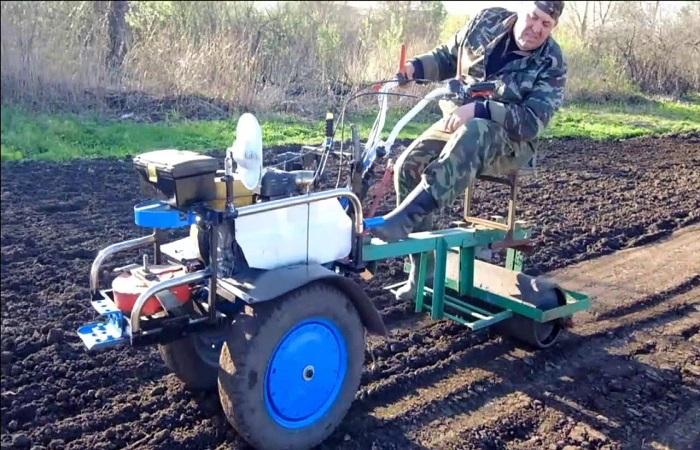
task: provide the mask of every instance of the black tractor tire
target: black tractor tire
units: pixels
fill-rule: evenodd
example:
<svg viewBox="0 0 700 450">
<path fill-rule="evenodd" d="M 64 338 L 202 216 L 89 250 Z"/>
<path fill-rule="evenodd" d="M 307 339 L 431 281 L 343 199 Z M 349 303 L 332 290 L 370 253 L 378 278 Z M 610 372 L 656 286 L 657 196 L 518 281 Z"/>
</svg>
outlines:
<svg viewBox="0 0 700 450">
<path fill-rule="evenodd" d="M 222 408 L 228 420 L 241 436 L 258 449 L 298 449 L 314 447 L 329 436 L 343 419 L 355 397 L 361 378 L 365 349 L 365 331 L 358 313 L 349 297 L 334 286 L 321 282 L 314 282 L 268 302 L 246 307 L 244 312 L 236 317 L 221 351 L 218 385 Z M 315 366 L 307 365 L 298 375 L 295 370 L 309 362 L 304 355 L 325 354 L 332 361 L 346 361 L 342 372 L 330 370 L 324 373 L 334 373 L 332 393 L 315 413 L 314 421 L 308 424 L 287 426 L 280 421 L 282 408 L 276 409 L 278 405 L 272 406 L 275 384 L 276 362 L 283 358 L 277 356 L 286 349 L 291 337 L 310 323 L 315 326 L 318 320 L 332 323 L 333 339 L 324 340 L 322 346 L 327 342 L 343 342 L 336 352 L 322 352 L 320 347 L 306 347 L 300 358 L 284 356 L 289 361 L 295 361 L 284 369 L 290 380 L 289 392 L 306 392 L 304 386 L 308 386 L 312 395 L 319 391 L 315 385 L 301 383 L 301 376 L 308 382 L 306 369 L 311 367 L 310 378 Z M 319 364 L 318 377 L 322 379 L 321 369 Z M 294 391 L 292 386 L 302 386 Z M 295 378 L 299 384 L 293 385 Z"/>
<path fill-rule="evenodd" d="M 210 331 L 190 335 L 166 344 L 158 344 L 159 352 L 164 363 L 185 385 L 188 390 L 195 391 L 214 391 L 217 387 L 219 356 L 224 337 L 224 331 Z M 191 312 L 193 308 L 191 302 L 186 305 L 186 309 Z"/>
<path fill-rule="evenodd" d="M 524 316 L 514 314 L 511 318 L 494 326 L 496 331 L 514 339 L 530 348 L 537 349 L 543 349 L 548 348 L 555 344 L 564 329 L 565 318 L 557 319 L 547 322 L 539 322 Z M 558 288 L 545 280 L 537 280 L 543 288 L 537 296 L 525 294 L 523 300 L 543 311 L 566 304 L 565 296 Z"/>
<path fill-rule="evenodd" d="M 217 385 L 218 369 L 217 365 L 213 367 L 202 358 L 195 347 L 194 340 L 196 336 L 189 336 L 167 344 L 159 344 L 159 352 L 164 363 L 184 384 L 188 390 L 197 391 L 213 391 Z"/>
</svg>

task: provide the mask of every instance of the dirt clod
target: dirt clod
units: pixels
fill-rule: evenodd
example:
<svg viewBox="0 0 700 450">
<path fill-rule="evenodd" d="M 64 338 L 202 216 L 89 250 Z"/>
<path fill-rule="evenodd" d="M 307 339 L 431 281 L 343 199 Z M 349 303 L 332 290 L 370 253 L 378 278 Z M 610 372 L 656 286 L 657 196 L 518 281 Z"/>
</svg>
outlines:
<svg viewBox="0 0 700 450">
<path fill-rule="evenodd" d="M 21 448 L 26 448 L 30 447 L 31 443 L 31 441 L 27 435 L 23 433 L 19 433 L 15 435 L 14 435 L 12 439 L 12 444 L 14 447 Z"/>
<path fill-rule="evenodd" d="M 63 338 L 63 334 L 62 330 L 53 328 L 49 331 L 47 336 L 47 340 L 48 344 L 54 344 L 62 342 Z"/>
</svg>

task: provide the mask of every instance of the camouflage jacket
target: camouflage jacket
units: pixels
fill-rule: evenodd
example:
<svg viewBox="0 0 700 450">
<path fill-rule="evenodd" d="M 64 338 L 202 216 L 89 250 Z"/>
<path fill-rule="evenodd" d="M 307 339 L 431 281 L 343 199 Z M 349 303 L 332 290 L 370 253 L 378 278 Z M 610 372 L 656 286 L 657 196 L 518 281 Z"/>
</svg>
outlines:
<svg viewBox="0 0 700 450">
<path fill-rule="evenodd" d="M 457 54 L 462 45 L 462 79 L 467 83 L 482 81 L 496 81 L 497 88 L 493 98 L 487 103 L 492 120 L 502 124 L 511 138 L 516 141 L 530 141 L 537 138 L 550 121 L 554 113 L 562 105 L 567 69 L 560 47 L 551 36 L 542 46 L 522 58 L 509 62 L 498 71 L 485 79 L 485 60 L 501 38 L 511 32 L 518 14 L 499 7 L 484 9 L 455 35 L 454 39 L 430 52 L 416 57 L 422 64 L 425 79 L 440 81 L 455 77 L 457 69 Z"/>
</svg>

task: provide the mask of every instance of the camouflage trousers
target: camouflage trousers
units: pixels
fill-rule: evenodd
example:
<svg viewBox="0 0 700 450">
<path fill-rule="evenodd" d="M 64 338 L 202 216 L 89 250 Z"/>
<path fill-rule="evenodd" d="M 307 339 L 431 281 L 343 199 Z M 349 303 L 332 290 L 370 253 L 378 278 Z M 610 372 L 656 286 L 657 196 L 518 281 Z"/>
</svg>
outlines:
<svg viewBox="0 0 700 450">
<path fill-rule="evenodd" d="M 430 192 L 441 207 L 450 205 L 480 175 L 507 175 L 527 163 L 534 153 L 530 144 L 511 140 L 502 126 L 496 122 L 490 120 L 475 118 L 452 133 L 443 131 L 444 119 L 435 123 L 407 148 L 399 157 L 394 166 L 394 185 L 397 196 L 397 206 L 420 182 Z M 416 227 L 415 231 L 428 231 L 432 225 L 431 214 L 423 222 Z"/>
</svg>

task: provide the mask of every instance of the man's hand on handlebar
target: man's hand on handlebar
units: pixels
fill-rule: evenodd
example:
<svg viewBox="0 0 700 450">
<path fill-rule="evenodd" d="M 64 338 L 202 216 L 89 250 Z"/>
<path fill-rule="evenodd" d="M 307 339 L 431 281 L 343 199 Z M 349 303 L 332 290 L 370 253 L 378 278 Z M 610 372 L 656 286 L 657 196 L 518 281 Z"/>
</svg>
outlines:
<svg viewBox="0 0 700 450">
<path fill-rule="evenodd" d="M 468 103 L 468 104 L 461 106 L 454 111 L 444 122 L 444 131 L 448 133 L 452 133 L 470 120 L 474 118 L 475 110 L 475 103 L 473 102 Z"/>
<path fill-rule="evenodd" d="M 399 87 L 403 87 L 407 85 L 411 79 L 413 80 L 415 69 L 412 63 L 408 62 L 404 64 L 402 72 L 396 73 L 396 77 L 399 81 Z"/>
</svg>

